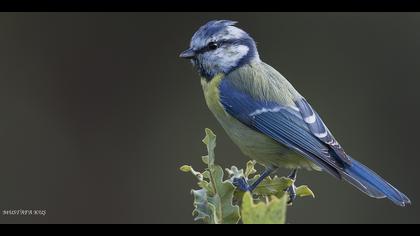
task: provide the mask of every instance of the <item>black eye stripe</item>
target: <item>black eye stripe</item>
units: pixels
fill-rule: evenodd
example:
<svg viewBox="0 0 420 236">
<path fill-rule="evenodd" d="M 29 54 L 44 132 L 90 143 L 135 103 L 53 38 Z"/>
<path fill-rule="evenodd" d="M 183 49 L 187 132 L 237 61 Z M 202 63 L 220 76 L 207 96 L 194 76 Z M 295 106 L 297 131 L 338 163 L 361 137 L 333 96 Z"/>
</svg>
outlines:
<svg viewBox="0 0 420 236">
<path fill-rule="evenodd" d="M 222 41 L 211 42 L 205 46 L 195 51 L 197 53 L 195 54 L 200 54 L 210 51 L 217 49 L 215 48 L 211 48 L 208 46 L 212 43 L 213 43 L 217 44 L 217 48 L 223 45 L 224 44 L 233 44 L 237 41 L 235 40 L 220 40 Z"/>
<path fill-rule="evenodd" d="M 211 46 L 210 43 L 204 47 L 196 51 L 197 54 L 199 54 L 214 50 L 219 47 L 220 47 L 221 43 L 211 42 L 212 44 Z M 214 49 L 213 46 L 215 43 L 216 47 Z"/>
</svg>

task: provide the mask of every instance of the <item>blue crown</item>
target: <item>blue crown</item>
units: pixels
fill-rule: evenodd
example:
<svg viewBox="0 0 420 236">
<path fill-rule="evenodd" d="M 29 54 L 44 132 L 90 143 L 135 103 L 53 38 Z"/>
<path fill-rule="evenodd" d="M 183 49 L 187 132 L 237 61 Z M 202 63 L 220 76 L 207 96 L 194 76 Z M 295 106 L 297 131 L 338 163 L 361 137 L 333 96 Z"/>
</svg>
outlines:
<svg viewBox="0 0 420 236">
<path fill-rule="evenodd" d="M 212 20 L 199 28 L 199 29 L 194 36 L 194 38 L 205 38 L 209 37 L 214 34 L 225 28 L 225 27 L 234 25 L 238 22 L 237 21 L 225 20 Z"/>
</svg>

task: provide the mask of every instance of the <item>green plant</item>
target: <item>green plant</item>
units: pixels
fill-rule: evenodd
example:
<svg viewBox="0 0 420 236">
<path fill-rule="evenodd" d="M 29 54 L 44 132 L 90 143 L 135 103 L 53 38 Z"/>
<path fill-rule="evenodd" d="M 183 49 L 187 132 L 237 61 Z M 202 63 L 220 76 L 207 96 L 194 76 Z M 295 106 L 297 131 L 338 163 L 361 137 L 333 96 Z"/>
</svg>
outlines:
<svg viewBox="0 0 420 236">
<path fill-rule="evenodd" d="M 209 129 L 205 129 L 206 135 L 202 142 L 207 146 L 208 155 L 202 157 L 202 161 L 208 166 L 203 172 L 195 171 L 192 166 L 185 165 L 180 168 L 182 172 L 190 172 L 197 178 L 199 189 L 191 191 L 194 198 L 194 208 L 193 212 L 194 220 L 210 224 L 236 224 L 241 222 L 245 224 L 282 224 L 286 222 L 286 215 L 288 195 L 284 190 L 293 184 L 293 180 L 283 177 L 274 176 L 273 178 L 269 177 L 262 181 L 260 185 L 251 193 L 245 193 L 237 189 L 233 184 L 233 179 L 243 177 L 251 184 L 258 179 L 259 175 L 256 172 L 255 166 L 256 162 L 252 161 L 247 162 L 245 170 L 233 166 L 229 169 L 225 169 L 229 177 L 224 179 L 224 173 L 223 168 L 215 163 L 215 159 L 216 135 Z M 313 193 L 306 185 L 297 187 L 297 197 L 311 196 L 314 197 Z"/>
</svg>

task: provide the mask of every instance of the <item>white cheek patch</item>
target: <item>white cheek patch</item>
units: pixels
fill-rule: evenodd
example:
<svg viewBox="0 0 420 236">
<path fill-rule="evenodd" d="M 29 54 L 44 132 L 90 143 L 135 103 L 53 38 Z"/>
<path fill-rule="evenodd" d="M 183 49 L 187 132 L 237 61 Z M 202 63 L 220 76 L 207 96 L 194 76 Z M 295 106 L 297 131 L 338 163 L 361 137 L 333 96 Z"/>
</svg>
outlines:
<svg viewBox="0 0 420 236">
<path fill-rule="evenodd" d="M 249 50 L 248 46 L 242 45 L 233 45 L 225 49 L 221 48 L 215 55 L 218 59 L 217 60 L 217 64 L 221 66 L 223 69 L 228 70 L 238 65 L 239 61 L 245 56 L 246 56 Z"/>
</svg>

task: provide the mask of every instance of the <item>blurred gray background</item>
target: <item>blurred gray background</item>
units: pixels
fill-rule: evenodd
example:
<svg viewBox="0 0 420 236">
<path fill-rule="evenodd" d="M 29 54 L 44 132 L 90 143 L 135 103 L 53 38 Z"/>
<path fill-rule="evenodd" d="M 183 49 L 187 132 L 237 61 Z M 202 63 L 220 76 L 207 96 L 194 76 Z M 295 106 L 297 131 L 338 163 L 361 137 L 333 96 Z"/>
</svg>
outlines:
<svg viewBox="0 0 420 236">
<path fill-rule="evenodd" d="M 297 184 L 308 184 L 316 195 L 315 199 L 299 199 L 288 211 L 288 223 L 420 223 L 419 155 L 420 77 L 420 13 L 412 13 L 0 13 L 0 210 L 15 209 L 47 209 L 46 217 L 0 215 L 0 223 L 192 223 L 192 197 L 189 189 L 196 187 L 194 178 L 177 170 L 182 164 L 191 164 L 199 170 L 203 167 L 199 157 L 207 152 L 201 142 L 205 126 L 213 129 L 218 136 L 217 161 L 224 166 L 244 165 L 246 160 L 226 135 L 205 105 L 198 76 L 189 62 L 178 58 L 179 53 L 188 47 L 190 38 L 199 26 L 213 19 L 239 20 L 239 26 L 251 34 L 257 42 L 261 58 L 279 70 L 316 108 L 347 152 L 379 173 L 411 198 L 414 205 L 401 209 L 388 201 L 368 198 L 349 185 L 336 180 L 325 173 L 301 172 Z"/>
</svg>

